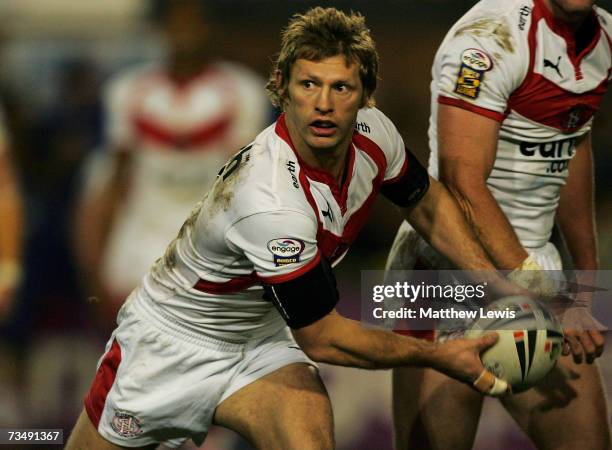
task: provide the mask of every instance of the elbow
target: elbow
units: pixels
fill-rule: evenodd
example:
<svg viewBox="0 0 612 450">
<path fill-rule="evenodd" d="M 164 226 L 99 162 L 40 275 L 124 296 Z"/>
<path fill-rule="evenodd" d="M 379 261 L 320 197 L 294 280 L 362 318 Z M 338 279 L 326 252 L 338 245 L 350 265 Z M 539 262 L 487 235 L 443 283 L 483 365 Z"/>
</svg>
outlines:
<svg viewBox="0 0 612 450">
<path fill-rule="evenodd" d="M 457 203 L 461 210 L 467 218 L 472 218 L 475 201 L 479 196 L 479 192 L 487 189 L 485 180 L 470 180 L 469 182 L 465 180 L 449 179 L 441 177 L 440 181 L 443 185 L 450 193 L 453 198 Z"/>
<path fill-rule="evenodd" d="M 319 363 L 338 364 L 338 352 L 330 339 L 326 338 L 325 333 L 321 333 L 314 336 L 299 336 L 294 333 L 297 342 L 304 353 L 312 360 Z"/>
<path fill-rule="evenodd" d="M 302 350 L 309 358 L 315 362 L 326 363 L 330 362 L 330 353 L 331 346 L 319 339 L 314 339 L 305 341 L 298 342 Z"/>
</svg>

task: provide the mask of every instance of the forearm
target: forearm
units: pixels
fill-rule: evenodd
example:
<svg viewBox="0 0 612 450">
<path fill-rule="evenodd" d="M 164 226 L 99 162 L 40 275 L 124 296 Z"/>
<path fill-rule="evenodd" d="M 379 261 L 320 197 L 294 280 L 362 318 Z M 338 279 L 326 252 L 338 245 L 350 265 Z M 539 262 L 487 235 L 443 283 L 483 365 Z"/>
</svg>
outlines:
<svg viewBox="0 0 612 450">
<path fill-rule="evenodd" d="M 519 266 L 529 255 L 522 245 L 508 219 L 491 193 L 484 183 L 459 188 L 450 182 L 448 187 L 453 196 L 457 201 L 470 227 L 474 232 L 490 258 L 498 269 L 507 270 L 512 270 Z"/>
<path fill-rule="evenodd" d="M 527 293 L 523 289 L 508 282 L 498 271 L 467 222 L 464 215 L 454 198 L 444 186 L 435 180 L 431 180 L 430 190 L 417 207 L 410 210 L 404 210 L 406 218 L 423 237 L 439 252 L 444 256 L 458 269 L 473 271 L 474 281 L 487 284 L 491 292 L 497 295 L 523 295 Z"/>
<path fill-rule="evenodd" d="M 491 270 L 495 268 L 467 223 L 464 216 L 457 203 L 443 185 L 435 180 L 431 180 L 430 190 L 417 207 L 410 210 L 405 210 L 405 217 L 424 238 L 437 250 L 454 264 L 458 268 L 470 270 Z"/>
<path fill-rule="evenodd" d="M 587 137 L 577 150 L 577 154 L 570 164 L 566 186 L 562 187 L 556 219 L 574 263 L 575 268 L 581 270 L 598 270 L 598 256 L 596 235 L 592 157 L 590 147 L 590 138 Z"/>
<path fill-rule="evenodd" d="M 312 352 L 306 347 L 305 351 L 315 360 L 329 364 L 370 369 L 384 369 L 402 366 L 421 366 L 431 364 L 430 361 L 435 344 L 427 341 L 408 337 L 384 330 L 364 327 L 358 322 L 340 316 L 333 312 L 334 318 L 333 327 L 322 327 L 320 341 L 325 343 Z"/>
</svg>

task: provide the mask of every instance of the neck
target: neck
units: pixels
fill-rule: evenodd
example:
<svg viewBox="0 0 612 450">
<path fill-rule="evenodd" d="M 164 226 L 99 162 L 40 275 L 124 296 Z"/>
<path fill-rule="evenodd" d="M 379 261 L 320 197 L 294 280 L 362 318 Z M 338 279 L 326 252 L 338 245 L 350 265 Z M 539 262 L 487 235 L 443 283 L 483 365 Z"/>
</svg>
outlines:
<svg viewBox="0 0 612 450">
<path fill-rule="evenodd" d="M 568 11 L 562 8 L 558 3 L 553 0 L 544 0 L 544 3 L 547 8 L 553 15 L 556 19 L 570 27 L 576 33 L 587 19 L 591 13 L 591 9 L 576 11 Z"/>
<path fill-rule="evenodd" d="M 336 146 L 331 148 L 319 149 L 313 148 L 306 143 L 297 132 L 292 122 L 286 117 L 286 123 L 289 135 L 296 151 L 301 159 L 309 166 L 326 172 L 330 174 L 338 184 L 342 183 L 345 167 L 347 163 L 347 156 L 352 136 L 350 134 Z"/>
<path fill-rule="evenodd" d="M 184 58 L 175 55 L 170 58 L 168 69 L 170 76 L 174 79 L 180 82 L 189 79 L 198 74 L 203 70 L 207 63 L 204 58 L 193 58 L 195 57 Z"/>
</svg>

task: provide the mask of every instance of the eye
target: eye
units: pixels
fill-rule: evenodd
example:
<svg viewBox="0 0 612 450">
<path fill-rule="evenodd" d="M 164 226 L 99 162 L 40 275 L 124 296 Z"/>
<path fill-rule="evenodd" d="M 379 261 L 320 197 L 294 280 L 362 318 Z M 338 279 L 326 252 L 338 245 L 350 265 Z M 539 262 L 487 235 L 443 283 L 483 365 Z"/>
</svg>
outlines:
<svg viewBox="0 0 612 450">
<path fill-rule="evenodd" d="M 349 90 L 349 86 L 345 84 L 339 83 L 341 84 L 336 84 L 335 87 L 336 91 L 340 92 L 341 93 L 347 92 Z"/>
<path fill-rule="evenodd" d="M 309 89 L 313 87 L 314 87 L 314 82 L 310 80 L 304 80 L 300 82 L 302 83 L 301 84 L 304 88 Z"/>
</svg>

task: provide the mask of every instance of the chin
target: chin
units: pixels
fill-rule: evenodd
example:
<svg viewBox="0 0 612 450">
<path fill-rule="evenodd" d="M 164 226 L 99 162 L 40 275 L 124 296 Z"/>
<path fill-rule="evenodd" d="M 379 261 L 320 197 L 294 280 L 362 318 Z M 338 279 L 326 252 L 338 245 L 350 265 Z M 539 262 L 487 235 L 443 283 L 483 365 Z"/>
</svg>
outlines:
<svg viewBox="0 0 612 450">
<path fill-rule="evenodd" d="M 324 150 L 336 148 L 339 142 L 337 139 L 333 138 L 318 137 L 314 137 L 306 141 L 311 148 L 316 149 Z"/>
<path fill-rule="evenodd" d="M 555 0 L 554 2 L 566 13 L 571 15 L 576 14 L 583 14 L 589 12 L 592 8 L 595 2 L 596 1 L 590 0 Z"/>
</svg>

